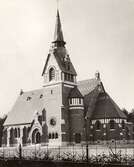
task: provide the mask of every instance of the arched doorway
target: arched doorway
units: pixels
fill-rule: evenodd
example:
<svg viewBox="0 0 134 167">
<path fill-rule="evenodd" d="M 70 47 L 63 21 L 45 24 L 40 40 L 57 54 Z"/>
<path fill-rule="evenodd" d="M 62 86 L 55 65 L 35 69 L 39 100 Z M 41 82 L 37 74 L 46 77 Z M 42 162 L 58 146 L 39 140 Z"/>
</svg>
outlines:
<svg viewBox="0 0 134 167">
<path fill-rule="evenodd" d="M 37 132 L 36 135 L 36 142 L 37 144 L 41 142 L 41 137 L 39 132 Z"/>
<path fill-rule="evenodd" d="M 38 129 L 35 129 L 32 134 L 32 142 L 33 144 L 37 144 L 41 143 L 41 135 Z"/>
</svg>

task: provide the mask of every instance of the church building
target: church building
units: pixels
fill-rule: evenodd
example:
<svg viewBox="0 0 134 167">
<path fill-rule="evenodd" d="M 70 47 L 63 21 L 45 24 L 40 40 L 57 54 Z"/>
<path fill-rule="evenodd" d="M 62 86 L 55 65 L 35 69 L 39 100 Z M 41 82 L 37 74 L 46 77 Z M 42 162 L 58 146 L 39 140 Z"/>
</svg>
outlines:
<svg viewBox="0 0 134 167">
<path fill-rule="evenodd" d="M 4 128 L 2 141 L 4 146 L 15 146 L 19 144 L 25 146 L 35 144 L 47 145 L 49 146 L 54 145 L 62 146 L 60 145 L 85 144 L 88 140 L 88 144 L 93 143 L 116 142 L 114 141 L 122 142 L 126 142 L 126 134 L 127 118 L 126 116 L 112 99 L 106 91 L 101 80 L 99 71 L 95 73 L 95 77 L 91 79 L 84 80 L 77 82 L 77 73 L 66 48 L 62 30 L 60 18 L 59 11 L 57 11 L 54 39 L 46 60 L 42 74 L 44 81 L 42 88 L 26 92 L 21 91 L 19 96 L 10 112 L 8 113 L 7 118 L 4 123 Z"/>
</svg>

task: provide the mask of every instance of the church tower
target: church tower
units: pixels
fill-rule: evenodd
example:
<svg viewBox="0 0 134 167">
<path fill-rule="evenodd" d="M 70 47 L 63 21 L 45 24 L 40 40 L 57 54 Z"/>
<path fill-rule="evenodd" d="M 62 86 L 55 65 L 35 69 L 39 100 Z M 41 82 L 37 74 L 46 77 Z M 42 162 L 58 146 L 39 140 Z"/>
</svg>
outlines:
<svg viewBox="0 0 134 167">
<path fill-rule="evenodd" d="M 65 46 L 67 44 L 64 40 L 61 23 L 60 18 L 59 11 L 57 10 L 56 22 L 54 35 L 54 39 L 48 55 L 46 61 L 42 74 L 44 81 L 43 87 L 46 98 L 45 104 L 47 113 L 46 112 L 46 117 L 48 128 L 48 142 L 51 146 L 51 144 L 56 144 L 56 141 L 58 145 L 65 143 L 65 144 L 69 142 L 69 106 L 69 102 L 68 97 L 71 90 L 77 85 L 76 81 L 76 77 L 77 75 L 74 67 L 71 61 L 68 53 Z M 56 134 L 56 137 L 54 137 L 54 134 Z"/>
<path fill-rule="evenodd" d="M 60 82 L 72 85 L 76 85 L 76 75 L 77 75 L 73 65 L 71 61 L 68 53 L 65 47 L 66 42 L 64 40 L 61 23 L 60 18 L 59 11 L 57 10 L 56 24 L 55 26 L 54 39 L 47 58 L 42 75 L 44 79 L 44 86 L 55 84 L 59 83 Z"/>
</svg>

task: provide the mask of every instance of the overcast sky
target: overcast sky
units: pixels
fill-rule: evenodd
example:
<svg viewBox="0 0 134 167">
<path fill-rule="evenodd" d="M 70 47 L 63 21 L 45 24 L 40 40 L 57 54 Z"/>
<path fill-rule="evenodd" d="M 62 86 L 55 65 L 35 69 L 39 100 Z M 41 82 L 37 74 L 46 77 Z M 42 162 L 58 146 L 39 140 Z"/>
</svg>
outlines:
<svg viewBox="0 0 134 167">
<path fill-rule="evenodd" d="M 102 81 L 106 90 L 121 108 L 125 107 L 129 112 L 134 106 L 134 29 L 134 0 L 61 0 L 59 6 L 63 32 L 65 41 L 68 42 L 66 46 L 78 74 L 77 80 L 93 78 L 96 70 L 100 71 Z M 0 114 L 6 113 L 10 111 L 17 98 L 19 95 L 20 89 L 24 89 L 24 91 L 41 88 L 43 84 L 43 81 L 41 75 L 45 62 L 51 43 L 53 40 L 54 29 L 56 17 L 56 0 L 0 0 L 0 78 Z"/>
</svg>

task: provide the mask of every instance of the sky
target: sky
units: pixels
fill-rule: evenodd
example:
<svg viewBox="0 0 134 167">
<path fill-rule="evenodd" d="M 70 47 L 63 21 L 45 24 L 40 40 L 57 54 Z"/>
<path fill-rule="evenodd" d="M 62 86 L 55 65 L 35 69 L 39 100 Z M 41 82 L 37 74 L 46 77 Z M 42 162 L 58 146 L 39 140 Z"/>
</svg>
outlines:
<svg viewBox="0 0 134 167">
<path fill-rule="evenodd" d="M 134 108 L 134 31 L 134 0 L 59 0 L 59 8 L 65 42 L 67 42 L 66 47 L 69 53 L 71 59 L 74 65 L 78 75 L 77 80 L 81 80 L 93 78 L 96 71 L 100 72 L 102 82 L 107 92 L 121 108 L 125 108 L 130 112 L 132 108 Z M 57 5 L 56 0 L 0 0 L 0 78 L 0 115 L 8 113 L 11 109 L 20 93 L 20 89 L 26 91 L 34 89 L 40 89 L 43 85 L 43 80 L 41 74 L 53 39 L 56 16 Z"/>
</svg>

